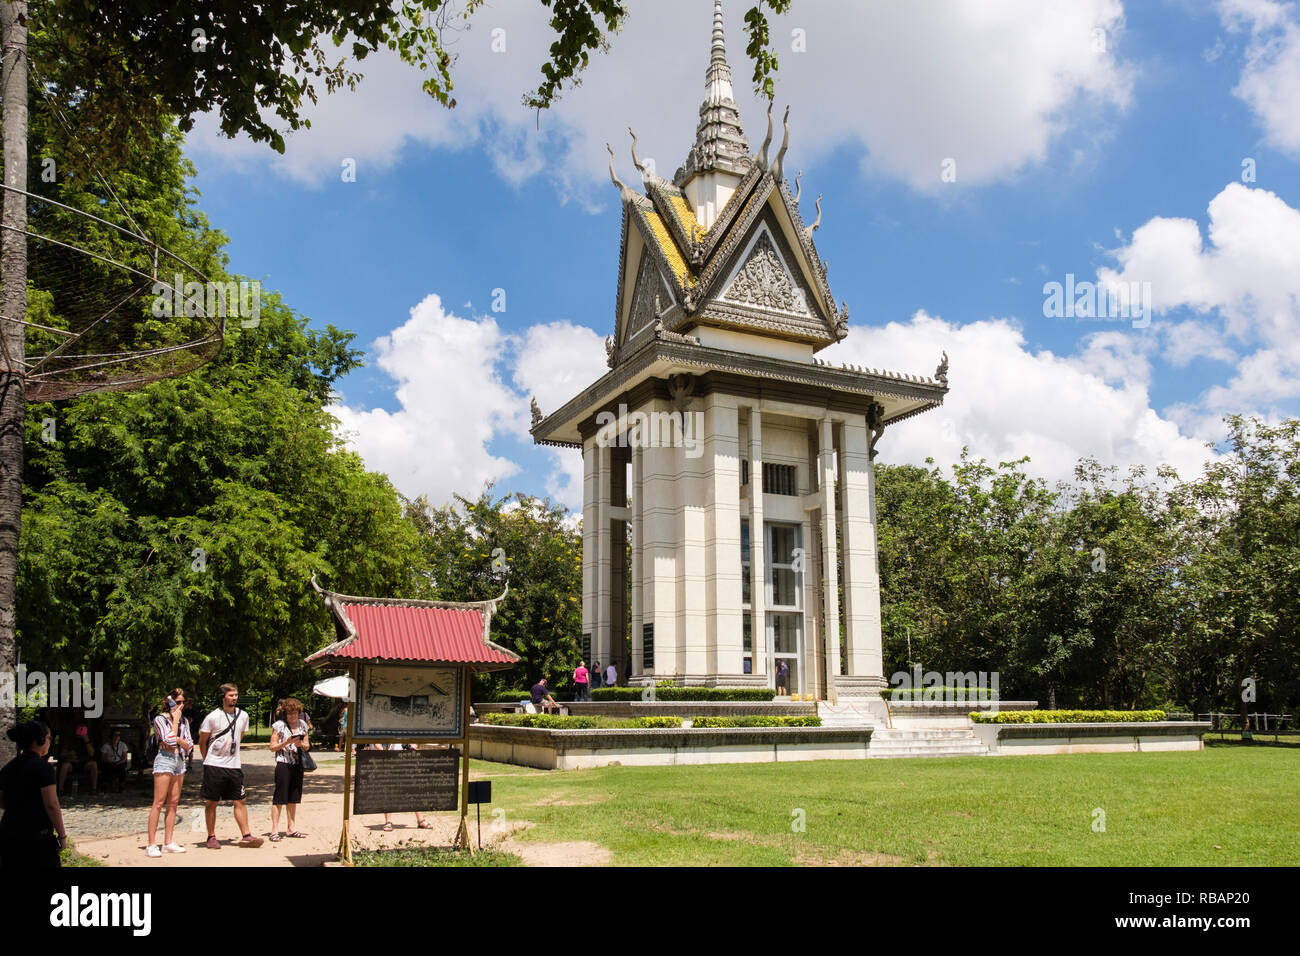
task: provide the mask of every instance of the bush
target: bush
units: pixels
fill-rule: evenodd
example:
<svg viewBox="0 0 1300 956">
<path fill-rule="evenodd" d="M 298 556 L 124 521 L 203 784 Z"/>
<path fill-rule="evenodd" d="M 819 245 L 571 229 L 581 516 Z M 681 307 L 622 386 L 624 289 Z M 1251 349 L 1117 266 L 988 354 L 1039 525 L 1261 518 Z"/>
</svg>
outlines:
<svg viewBox="0 0 1300 956">
<path fill-rule="evenodd" d="M 1165 720 L 1166 712 L 1161 710 L 1130 711 L 1037 710 L 1033 711 L 1010 711 L 993 714 L 973 712 L 969 715 L 975 723 L 1021 724 L 1048 723 L 1150 722 Z"/>
<path fill-rule="evenodd" d="M 773 727 L 821 727 L 821 718 L 813 716 L 746 715 L 748 716 L 709 716 L 693 718 L 693 728 Z"/>
<path fill-rule="evenodd" d="M 997 697 L 991 688 L 965 687 L 899 687 L 882 690 L 881 695 L 887 700 L 923 700 L 927 698 L 949 701 L 974 700 L 989 700 Z M 964 697 L 957 696 L 964 693 Z"/>
<path fill-rule="evenodd" d="M 524 727 L 559 730 L 596 729 L 629 729 L 676 728 L 681 726 L 682 717 L 660 716 L 633 718 L 618 718 L 540 714 L 516 714 L 492 713 L 482 716 L 482 723 L 495 726 Z"/>
<path fill-rule="evenodd" d="M 671 686 L 655 686 L 653 700 L 658 701 L 682 701 L 699 702 L 722 701 L 772 701 L 777 693 L 772 688 L 725 688 L 683 687 Z M 591 690 L 592 701 L 642 701 L 647 688 L 635 687 L 599 688 Z"/>
</svg>

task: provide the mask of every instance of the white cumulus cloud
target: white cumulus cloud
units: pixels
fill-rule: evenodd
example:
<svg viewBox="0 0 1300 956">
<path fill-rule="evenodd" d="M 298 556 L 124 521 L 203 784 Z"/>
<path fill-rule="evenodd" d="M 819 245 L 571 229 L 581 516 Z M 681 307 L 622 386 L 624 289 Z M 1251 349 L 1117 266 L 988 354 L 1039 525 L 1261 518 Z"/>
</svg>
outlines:
<svg viewBox="0 0 1300 956">
<path fill-rule="evenodd" d="M 939 190 L 941 163 L 954 159 L 960 185 L 997 181 L 1047 157 L 1050 146 L 1074 128 L 1105 131 L 1097 110 L 1129 105 L 1135 69 L 1118 55 L 1125 22 L 1121 0 L 891 0 L 879 4 L 805 2 L 771 19 L 779 67 L 777 103 L 792 104 L 791 162 L 804 164 L 845 143 L 863 150 L 865 168 L 924 190 Z M 636 0 L 608 55 L 594 55 L 581 84 L 541 117 L 521 107 L 521 94 L 536 87 L 553 35 L 546 6 L 530 0 L 476 11 L 471 28 L 454 39 L 457 108 L 445 111 L 420 90 L 421 74 L 383 50 L 359 64 L 365 78 L 357 89 L 324 96 L 306 110 L 313 127 L 288 137 L 285 156 L 276 158 L 264 144 L 222 140 L 211 117 L 203 118 L 188 143 L 197 156 L 235 164 L 269 163 L 288 177 L 316 186 L 338 178 L 344 158 L 356 159 L 358 183 L 374 170 L 391 167 L 411 146 L 485 149 L 502 178 L 515 185 L 539 177 L 589 207 L 607 200 L 606 141 L 615 144 L 625 168 L 628 124 L 641 136 L 641 151 L 668 178 L 684 159 L 694 135 L 710 44 L 710 7 L 686 0 Z M 752 151 L 763 139 L 765 102 L 751 96 L 742 17 L 750 2 L 731 0 L 726 5 L 728 55 Z"/>
</svg>

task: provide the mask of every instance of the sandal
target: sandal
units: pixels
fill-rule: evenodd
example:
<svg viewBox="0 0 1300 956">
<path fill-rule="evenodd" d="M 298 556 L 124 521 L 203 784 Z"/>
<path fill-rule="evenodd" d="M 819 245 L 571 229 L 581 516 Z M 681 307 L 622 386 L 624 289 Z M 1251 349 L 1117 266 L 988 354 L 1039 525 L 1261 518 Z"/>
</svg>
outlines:
<svg viewBox="0 0 1300 956">
<path fill-rule="evenodd" d="M 432 825 L 427 821 L 422 821 L 418 824 L 418 828 L 423 829 L 433 829 Z"/>
<path fill-rule="evenodd" d="M 390 823 L 386 823 L 383 827 L 383 831 L 392 831 L 394 826 Z"/>
<path fill-rule="evenodd" d="M 292 838 L 306 838 L 308 834 L 298 831 L 294 831 L 286 834 L 287 837 Z"/>
<path fill-rule="evenodd" d="M 278 842 L 282 839 L 282 835 L 279 832 L 271 834 L 270 838 L 269 838 L 271 842 Z"/>
</svg>

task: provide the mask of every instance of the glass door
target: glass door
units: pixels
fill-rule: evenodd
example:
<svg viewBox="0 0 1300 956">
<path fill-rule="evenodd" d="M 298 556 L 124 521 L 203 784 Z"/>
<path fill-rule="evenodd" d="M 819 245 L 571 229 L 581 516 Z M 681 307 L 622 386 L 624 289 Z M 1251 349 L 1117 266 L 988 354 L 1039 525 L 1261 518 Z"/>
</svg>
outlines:
<svg viewBox="0 0 1300 956">
<path fill-rule="evenodd" d="M 780 694 L 805 693 L 806 682 L 803 665 L 803 633 L 802 574 L 803 566 L 799 526 L 772 523 L 767 525 L 768 572 L 766 576 L 767 606 L 766 634 L 771 655 L 772 684 Z"/>
</svg>

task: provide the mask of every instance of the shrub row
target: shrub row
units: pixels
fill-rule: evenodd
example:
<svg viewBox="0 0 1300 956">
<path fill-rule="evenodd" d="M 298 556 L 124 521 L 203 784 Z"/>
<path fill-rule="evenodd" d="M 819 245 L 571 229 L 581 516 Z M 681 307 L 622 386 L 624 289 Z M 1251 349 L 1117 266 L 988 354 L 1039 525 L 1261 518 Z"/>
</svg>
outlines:
<svg viewBox="0 0 1300 956">
<path fill-rule="evenodd" d="M 726 688 L 655 686 L 653 701 L 682 701 L 699 702 L 722 701 L 772 701 L 776 695 L 775 689 L 766 688 Z M 591 691 L 592 701 L 643 701 L 643 693 L 650 700 L 647 688 L 634 687 L 598 688 Z"/>
<path fill-rule="evenodd" d="M 693 718 L 691 725 L 695 728 L 771 727 L 821 727 L 821 717 L 813 716 L 748 715 L 750 716 L 706 716 Z"/>
<path fill-rule="evenodd" d="M 964 695 L 964 700 L 992 700 L 996 695 L 991 688 L 963 687 L 899 687 L 886 689 L 881 692 L 885 700 L 894 700 L 925 699 L 959 701 L 963 699 L 960 695 Z"/>
<path fill-rule="evenodd" d="M 991 714 L 973 712 L 969 715 L 973 721 L 979 723 L 1019 724 L 1046 723 L 1148 722 L 1165 720 L 1166 712 L 1161 710 L 1127 711 L 1101 710 L 1038 710 L 1034 711 L 1010 711 Z"/>
<path fill-rule="evenodd" d="M 525 727 L 557 730 L 674 728 L 682 726 L 682 717 L 658 716 L 635 718 L 616 718 L 585 716 L 572 716 L 545 714 L 516 714 L 493 713 L 482 716 L 482 723 L 496 726 Z"/>
</svg>

